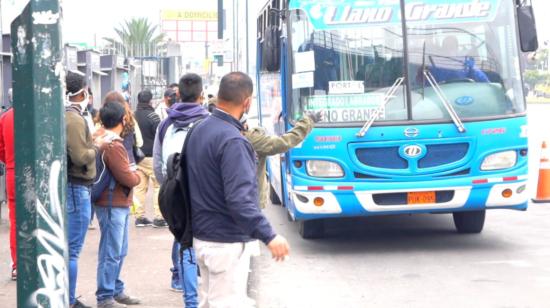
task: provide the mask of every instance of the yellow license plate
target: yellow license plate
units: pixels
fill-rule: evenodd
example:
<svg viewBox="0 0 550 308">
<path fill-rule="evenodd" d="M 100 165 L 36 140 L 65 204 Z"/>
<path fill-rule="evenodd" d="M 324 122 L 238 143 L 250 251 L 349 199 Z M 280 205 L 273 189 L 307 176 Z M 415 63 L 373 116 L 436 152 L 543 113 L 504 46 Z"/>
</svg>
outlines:
<svg viewBox="0 0 550 308">
<path fill-rule="evenodd" d="M 436 195 L 434 191 L 430 191 L 426 192 L 409 192 L 407 195 L 407 204 L 427 204 L 436 203 Z"/>
</svg>

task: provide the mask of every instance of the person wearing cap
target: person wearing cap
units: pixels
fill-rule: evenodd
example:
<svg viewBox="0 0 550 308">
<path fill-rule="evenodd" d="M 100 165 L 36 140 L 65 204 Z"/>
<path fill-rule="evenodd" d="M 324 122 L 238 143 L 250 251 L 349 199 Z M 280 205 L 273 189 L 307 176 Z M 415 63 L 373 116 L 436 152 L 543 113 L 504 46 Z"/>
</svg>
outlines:
<svg viewBox="0 0 550 308">
<path fill-rule="evenodd" d="M 165 120 L 168 116 L 166 109 L 171 107 L 172 105 L 178 101 L 179 95 L 179 90 L 176 90 L 178 86 L 177 84 L 172 84 L 165 90 L 163 99 L 163 103 L 160 103 L 157 107 L 155 111 L 159 116 L 161 121 Z"/>
</svg>

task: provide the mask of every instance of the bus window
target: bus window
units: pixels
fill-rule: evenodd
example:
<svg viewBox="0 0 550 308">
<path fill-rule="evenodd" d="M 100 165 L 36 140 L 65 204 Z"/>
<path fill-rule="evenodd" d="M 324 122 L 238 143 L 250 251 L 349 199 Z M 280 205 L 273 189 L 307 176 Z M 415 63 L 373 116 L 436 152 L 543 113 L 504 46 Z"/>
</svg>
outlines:
<svg viewBox="0 0 550 308">
<path fill-rule="evenodd" d="M 400 24 L 391 24 L 380 27 L 315 29 L 304 12 L 298 9 L 290 13 L 290 33 L 293 63 L 292 86 L 293 91 L 291 110 L 293 119 L 300 118 L 305 110 L 324 110 L 324 122 L 334 124 L 364 123 L 381 104 L 386 94 L 395 82 L 403 76 L 403 39 Z M 389 102 L 379 116 L 377 121 L 407 120 L 407 107 L 405 101 L 404 86 L 399 86 L 396 96 Z"/>
<path fill-rule="evenodd" d="M 513 1 L 500 1 L 498 11 L 493 20 L 486 22 L 460 22 L 451 19 L 447 24 L 432 24 L 408 23 L 409 59 L 409 74 L 416 77 L 412 82 L 412 106 L 413 120 L 448 120 L 450 117 L 429 80 L 431 74 L 436 87 L 440 88 L 461 119 L 499 116 L 525 112 L 525 106 L 522 94 L 518 61 L 506 61 L 506 59 L 518 59 L 518 47 L 514 35 L 515 29 Z"/>
</svg>

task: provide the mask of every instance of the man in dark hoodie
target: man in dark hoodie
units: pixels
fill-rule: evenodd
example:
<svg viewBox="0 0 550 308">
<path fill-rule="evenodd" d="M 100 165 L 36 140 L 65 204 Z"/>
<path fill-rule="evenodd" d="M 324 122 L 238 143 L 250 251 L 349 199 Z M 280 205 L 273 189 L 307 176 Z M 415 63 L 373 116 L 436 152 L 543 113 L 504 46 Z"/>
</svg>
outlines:
<svg viewBox="0 0 550 308">
<path fill-rule="evenodd" d="M 196 74 L 188 73 L 181 78 L 179 84 L 179 90 L 181 101 L 172 105 L 170 108 L 166 109 L 168 117 L 160 123 L 157 130 L 153 150 L 153 165 L 155 175 L 160 184 L 163 182 L 166 174 L 166 163 L 171 154 L 181 151 L 188 129 L 197 121 L 207 116 L 208 112 L 201 106 L 204 99 L 202 81 L 201 77 Z M 198 307 L 197 282 L 197 274 L 198 268 L 193 248 L 187 249 L 180 253 L 180 244 L 175 239 L 172 249 L 172 259 L 173 263 L 171 288 L 176 291 L 183 289 L 184 297 L 185 307 L 190 308 Z"/>
</svg>

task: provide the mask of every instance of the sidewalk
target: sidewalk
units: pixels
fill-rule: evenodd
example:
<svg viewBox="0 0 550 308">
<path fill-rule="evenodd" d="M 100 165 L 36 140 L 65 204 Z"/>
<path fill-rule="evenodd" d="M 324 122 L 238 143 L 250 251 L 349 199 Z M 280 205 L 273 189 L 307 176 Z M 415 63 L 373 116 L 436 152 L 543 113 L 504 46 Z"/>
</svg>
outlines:
<svg viewBox="0 0 550 308">
<path fill-rule="evenodd" d="M 133 307 L 183 307 L 182 293 L 176 293 L 170 290 L 170 277 L 172 237 L 167 227 L 158 229 L 153 227 L 137 228 L 133 225 L 135 219 L 131 218 L 129 245 L 129 252 L 123 267 L 122 278 L 126 284 L 128 293 L 138 297 L 142 300 L 142 305 Z M 96 303 L 94 294 L 96 289 L 97 254 L 99 241 L 99 229 L 96 221 L 94 221 L 95 230 L 89 230 L 79 264 L 79 278 L 77 286 L 77 296 L 81 295 L 81 302 L 95 307 Z M 16 307 L 16 282 L 10 281 L 9 228 L 7 218 L 7 209 L 3 206 L 0 227 L 0 308 L 9 308 Z"/>
</svg>

